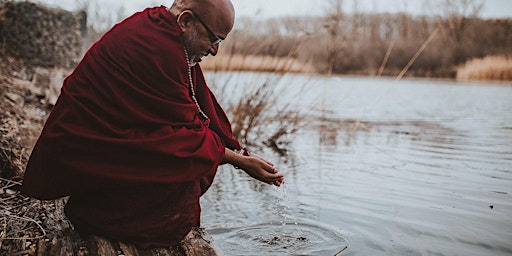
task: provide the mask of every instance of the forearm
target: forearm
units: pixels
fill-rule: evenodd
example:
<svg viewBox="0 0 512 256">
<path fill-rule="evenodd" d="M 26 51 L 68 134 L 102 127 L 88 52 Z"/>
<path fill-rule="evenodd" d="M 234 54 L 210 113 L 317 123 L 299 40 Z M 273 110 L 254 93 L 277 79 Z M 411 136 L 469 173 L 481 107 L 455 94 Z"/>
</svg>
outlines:
<svg viewBox="0 0 512 256">
<path fill-rule="evenodd" d="M 234 167 L 241 168 L 242 163 L 243 159 L 243 156 L 232 150 L 227 148 L 225 148 L 225 153 L 224 157 L 222 161 L 223 163 L 227 163 L 233 165 Z"/>
</svg>

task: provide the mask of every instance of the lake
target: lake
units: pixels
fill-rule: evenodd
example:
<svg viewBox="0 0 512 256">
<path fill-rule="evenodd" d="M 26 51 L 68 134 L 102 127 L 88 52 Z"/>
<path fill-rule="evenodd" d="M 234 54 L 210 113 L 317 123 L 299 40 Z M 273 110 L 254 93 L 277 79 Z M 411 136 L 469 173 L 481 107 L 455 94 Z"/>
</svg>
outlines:
<svg viewBox="0 0 512 256">
<path fill-rule="evenodd" d="M 285 158 L 264 149 L 257 153 L 267 156 L 285 175 L 285 185 L 280 188 L 272 187 L 253 180 L 244 173 L 229 166 L 221 166 L 211 188 L 202 198 L 202 226 L 212 235 L 217 248 L 225 255 L 368 255 L 512 255 L 512 88 L 509 84 L 459 83 L 449 81 L 401 80 L 354 77 L 330 77 L 287 74 L 283 76 L 252 73 L 206 73 L 207 80 L 226 91 L 242 91 L 263 81 L 274 83 L 279 105 L 299 110 L 304 113 L 305 125 L 289 138 L 292 142 L 288 147 L 290 154 Z"/>
</svg>

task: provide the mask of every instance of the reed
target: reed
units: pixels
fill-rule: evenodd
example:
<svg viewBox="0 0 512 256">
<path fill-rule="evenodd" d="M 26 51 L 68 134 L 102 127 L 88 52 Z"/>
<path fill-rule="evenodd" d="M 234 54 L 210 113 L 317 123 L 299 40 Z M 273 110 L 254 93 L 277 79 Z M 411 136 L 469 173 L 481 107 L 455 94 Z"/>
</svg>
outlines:
<svg viewBox="0 0 512 256">
<path fill-rule="evenodd" d="M 240 81 L 240 83 L 246 83 L 246 86 L 238 86 L 228 89 L 213 82 L 209 84 L 224 108 L 231 122 L 234 137 L 238 139 L 242 144 L 258 151 L 268 147 L 280 156 L 286 156 L 290 153 L 287 148 L 291 141 L 290 135 L 298 131 L 301 125 L 302 115 L 287 103 L 278 103 L 280 94 L 287 93 L 280 90 L 278 85 L 286 73 L 279 74 L 263 73 L 257 73 L 258 79 L 250 78 L 246 81 Z M 232 82 L 234 72 L 229 74 L 224 83 L 228 83 Z"/>
<path fill-rule="evenodd" d="M 259 56 L 255 55 L 227 54 L 216 56 L 213 58 L 205 58 L 201 65 L 204 70 L 215 71 L 254 71 L 258 72 L 299 73 L 316 73 L 317 71 L 315 67 L 310 64 L 304 63 L 290 57 L 277 57 L 266 55 Z"/>
<path fill-rule="evenodd" d="M 457 69 L 457 80 L 491 80 L 508 81 L 512 81 L 512 56 L 488 56 L 483 58 L 475 58 L 468 61 Z"/>
</svg>

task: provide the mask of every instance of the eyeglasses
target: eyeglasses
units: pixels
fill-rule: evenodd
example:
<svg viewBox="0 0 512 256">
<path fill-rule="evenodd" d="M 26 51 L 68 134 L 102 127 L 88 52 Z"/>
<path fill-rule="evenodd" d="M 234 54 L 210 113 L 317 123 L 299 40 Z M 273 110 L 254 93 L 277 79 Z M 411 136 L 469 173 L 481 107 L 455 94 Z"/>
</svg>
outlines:
<svg viewBox="0 0 512 256">
<path fill-rule="evenodd" d="M 214 34 L 210 28 L 202 21 L 198 15 L 193 12 L 192 12 L 196 18 L 202 25 L 207 31 L 209 34 L 211 45 L 212 46 L 220 44 L 224 39 L 221 38 Z"/>
</svg>

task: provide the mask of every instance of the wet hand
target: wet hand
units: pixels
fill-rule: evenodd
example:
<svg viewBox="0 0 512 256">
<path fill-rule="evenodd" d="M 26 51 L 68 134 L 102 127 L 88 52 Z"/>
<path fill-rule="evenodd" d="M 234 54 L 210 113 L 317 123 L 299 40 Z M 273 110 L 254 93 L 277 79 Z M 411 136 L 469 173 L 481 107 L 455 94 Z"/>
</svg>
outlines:
<svg viewBox="0 0 512 256">
<path fill-rule="evenodd" d="M 247 174 L 256 179 L 265 183 L 273 185 L 278 186 L 278 187 L 282 185 L 284 181 L 284 175 L 279 172 L 272 163 L 269 162 L 259 156 L 253 154 L 250 156 L 244 157 L 244 162 L 243 166 L 240 166 Z"/>
</svg>

